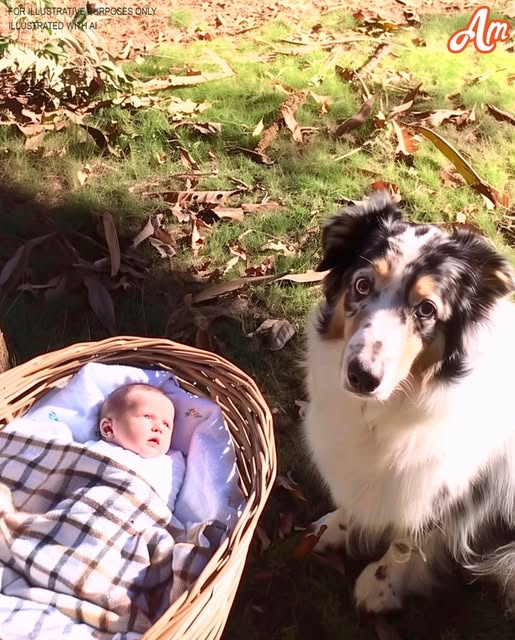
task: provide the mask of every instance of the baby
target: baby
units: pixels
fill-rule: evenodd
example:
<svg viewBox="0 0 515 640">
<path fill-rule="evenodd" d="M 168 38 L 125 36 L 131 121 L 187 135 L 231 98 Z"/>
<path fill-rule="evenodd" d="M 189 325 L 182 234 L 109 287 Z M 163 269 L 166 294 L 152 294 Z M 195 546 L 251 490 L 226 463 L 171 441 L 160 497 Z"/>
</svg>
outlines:
<svg viewBox="0 0 515 640">
<path fill-rule="evenodd" d="M 144 458 L 150 458 L 166 454 L 170 448 L 175 414 L 175 409 L 173 403 L 162 391 L 148 384 L 129 384 L 118 388 L 109 395 L 101 407 L 99 428 L 101 436 L 107 441 L 120 446 L 139 455 Z"/>
<path fill-rule="evenodd" d="M 99 423 L 99 432 L 103 440 L 86 442 L 90 450 L 109 457 L 132 469 L 147 481 L 164 500 L 172 511 L 185 473 L 185 461 L 180 451 L 170 451 L 175 413 L 174 404 L 164 393 L 154 386 L 142 383 L 132 383 L 117 388 L 106 398 L 100 410 Z"/>
</svg>

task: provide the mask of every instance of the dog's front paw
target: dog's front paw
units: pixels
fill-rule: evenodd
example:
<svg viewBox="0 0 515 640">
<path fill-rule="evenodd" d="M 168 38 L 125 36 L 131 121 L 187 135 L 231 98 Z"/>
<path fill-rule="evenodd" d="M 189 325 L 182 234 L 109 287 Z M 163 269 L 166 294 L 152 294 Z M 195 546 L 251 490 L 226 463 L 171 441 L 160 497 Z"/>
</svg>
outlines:
<svg viewBox="0 0 515 640">
<path fill-rule="evenodd" d="M 396 587 L 395 582 L 390 574 L 392 567 L 381 561 L 369 563 L 357 579 L 354 590 L 354 599 L 357 610 L 367 614 L 378 614 L 400 609 L 402 606 L 402 599 Z"/>
<path fill-rule="evenodd" d="M 314 549 L 315 553 L 323 553 L 329 550 L 343 548 L 346 546 L 348 526 L 348 522 L 342 511 L 338 509 L 323 516 L 313 523 L 312 522 L 311 528 L 314 533 L 320 536 L 318 541 Z"/>
</svg>

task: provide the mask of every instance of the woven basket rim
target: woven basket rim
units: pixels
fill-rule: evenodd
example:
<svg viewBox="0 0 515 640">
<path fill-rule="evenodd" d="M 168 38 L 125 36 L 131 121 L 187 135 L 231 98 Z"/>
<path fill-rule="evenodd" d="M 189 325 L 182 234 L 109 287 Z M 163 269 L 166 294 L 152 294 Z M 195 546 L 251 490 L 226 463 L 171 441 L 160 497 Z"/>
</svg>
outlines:
<svg viewBox="0 0 515 640">
<path fill-rule="evenodd" d="M 266 401 L 254 380 L 234 364 L 220 355 L 163 338 L 148 338 L 126 335 L 95 341 L 74 343 L 61 349 L 39 355 L 0 374 L 0 428 L 26 412 L 35 401 L 55 386 L 56 382 L 74 373 L 89 361 L 116 363 L 155 369 L 166 368 L 177 374 L 181 387 L 189 387 L 189 391 L 210 397 L 218 402 L 226 419 L 237 453 L 237 463 L 239 478 L 247 503 L 243 513 L 228 538 L 216 552 L 190 590 L 181 596 L 143 636 L 142 640 L 173 638 L 189 639 L 220 638 L 227 619 L 257 522 L 274 484 L 277 468 L 277 464 L 272 415 Z"/>
</svg>

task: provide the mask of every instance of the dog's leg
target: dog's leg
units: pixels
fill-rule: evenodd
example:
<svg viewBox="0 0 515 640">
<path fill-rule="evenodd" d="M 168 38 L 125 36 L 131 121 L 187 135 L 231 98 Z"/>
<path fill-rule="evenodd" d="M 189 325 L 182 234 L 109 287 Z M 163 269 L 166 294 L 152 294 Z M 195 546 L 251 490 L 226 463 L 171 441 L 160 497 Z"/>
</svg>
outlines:
<svg viewBox="0 0 515 640">
<path fill-rule="evenodd" d="M 396 540 L 390 546 L 387 551 L 381 559 L 368 565 L 357 579 L 354 590 L 354 598 L 357 609 L 368 614 L 375 614 L 400 609 L 407 594 L 414 594 L 427 595 L 433 582 L 426 558 L 422 554 L 409 540 Z"/>
<path fill-rule="evenodd" d="M 311 526 L 315 533 L 319 532 L 325 527 L 314 550 L 320 554 L 330 549 L 342 548 L 346 548 L 351 525 L 350 520 L 346 513 L 341 507 L 316 520 Z"/>
</svg>

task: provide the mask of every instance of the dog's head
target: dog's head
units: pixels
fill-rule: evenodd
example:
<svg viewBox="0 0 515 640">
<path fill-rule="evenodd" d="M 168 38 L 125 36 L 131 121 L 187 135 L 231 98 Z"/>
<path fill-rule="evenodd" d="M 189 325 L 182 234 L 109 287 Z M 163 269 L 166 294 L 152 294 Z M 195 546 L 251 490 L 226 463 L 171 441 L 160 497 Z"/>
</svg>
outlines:
<svg viewBox="0 0 515 640">
<path fill-rule="evenodd" d="M 487 319 L 496 302 L 513 291 L 515 287 L 513 272 L 508 262 L 496 252 L 484 237 L 469 231 L 459 230 L 449 233 L 435 225 L 410 223 L 403 220 L 401 210 L 383 193 L 373 194 L 367 202 L 348 207 L 327 222 L 323 230 L 323 258 L 318 270 L 330 270 L 323 284 L 326 300 L 320 311 L 317 328 L 322 339 L 335 341 L 343 350 L 341 369 L 341 385 L 350 392 L 384 401 L 408 379 L 423 384 L 455 380 L 467 372 L 464 338 L 472 329 Z"/>
</svg>

